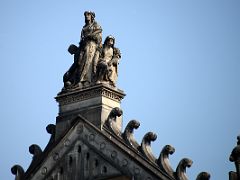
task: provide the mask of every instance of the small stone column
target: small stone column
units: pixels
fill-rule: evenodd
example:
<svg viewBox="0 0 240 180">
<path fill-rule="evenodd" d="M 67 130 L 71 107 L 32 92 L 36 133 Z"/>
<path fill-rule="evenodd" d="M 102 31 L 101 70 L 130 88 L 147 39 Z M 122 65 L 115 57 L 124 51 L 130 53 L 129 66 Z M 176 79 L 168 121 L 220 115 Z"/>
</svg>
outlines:
<svg viewBox="0 0 240 180">
<path fill-rule="evenodd" d="M 70 128 L 72 124 L 72 120 L 78 115 L 80 115 L 87 119 L 90 122 L 100 129 L 102 129 L 103 126 L 108 117 L 109 114 L 113 108 L 118 107 L 120 108 L 120 104 L 125 95 L 123 91 L 116 88 L 112 88 L 109 86 L 102 84 L 92 86 L 84 89 L 80 89 L 67 92 L 63 92 L 59 93 L 55 99 L 59 104 L 59 113 L 56 119 L 56 139 L 62 136 L 65 131 Z M 122 117 L 118 117 L 117 121 L 121 127 L 122 125 Z"/>
</svg>

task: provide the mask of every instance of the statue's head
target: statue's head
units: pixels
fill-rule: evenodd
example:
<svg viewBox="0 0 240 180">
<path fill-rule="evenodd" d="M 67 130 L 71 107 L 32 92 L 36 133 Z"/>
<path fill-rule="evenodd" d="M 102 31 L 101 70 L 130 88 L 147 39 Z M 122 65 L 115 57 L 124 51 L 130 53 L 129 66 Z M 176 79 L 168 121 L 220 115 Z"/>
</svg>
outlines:
<svg viewBox="0 0 240 180">
<path fill-rule="evenodd" d="M 95 13 L 91 11 L 85 11 L 84 14 L 85 18 L 85 22 L 88 21 L 94 21 L 95 17 Z"/>
<path fill-rule="evenodd" d="M 115 42 L 115 38 L 111 35 L 107 36 L 104 42 L 104 45 L 108 45 L 109 46 L 114 47 Z"/>
</svg>

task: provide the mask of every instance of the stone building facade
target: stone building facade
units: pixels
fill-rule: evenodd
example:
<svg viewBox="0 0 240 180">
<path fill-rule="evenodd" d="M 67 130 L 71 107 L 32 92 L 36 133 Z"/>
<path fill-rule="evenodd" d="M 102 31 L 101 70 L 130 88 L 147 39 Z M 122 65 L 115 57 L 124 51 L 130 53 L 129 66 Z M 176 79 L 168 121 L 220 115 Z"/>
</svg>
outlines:
<svg viewBox="0 0 240 180">
<path fill-rule="evenodd" d="M 79 47 L 71 45 L 68 50 L 74 57 L 74 62 L 63 78 L 64 84 L 63 88 L 56 98 L 59 105 L 59 112 L 56 120 L 56 124 L 50 124 L 45 128 L 51 137 L 46 147 L 42 150 L 38 145 L 34 144 L 29 147 L 29 152 L 33 155 L 31 163 L 26 171 L 19 165 L 14 165 L 11 170 L 14 175 L 16 180 L 187 180 L 186 169 L 192 165 L 192 160 L 187 158 L 183 158 L 174 170 L 169 163 L 169 155 L 173 154 L 176 150 L 170 145 L 164 146 L 158 158 L 154 156 L 151 149 L 151 142 L 156 141 L 157 135 L 152 132 L 146 133 L 139 144 L 134 138 L 134 130 L 140 126 L 139 122 L 135 120 L 131 120 L 123 130 L 122 125 L 122 118 L 121 101 L 124 97 L 125 93 L 116 87 L 117 73 L 117 68 L 121 55 L 119 50 L 114 46 L 115 38 L 109 35 L 102 45 L 102 27 L 95 22 L 95 12 L 86 11 L 84 14 L 86 24 L 82 30 Z M 236 172 L 229 172 L 229 180 L 240 180 L 240 137 L 238 137 L 238 142 L 229 159 L 235 163 L 236 167 Z M 202 172 L 198 174 L 196 180 L 203 180 L 210 179 L 210 175 L 206 172 Z"/>
</svg>

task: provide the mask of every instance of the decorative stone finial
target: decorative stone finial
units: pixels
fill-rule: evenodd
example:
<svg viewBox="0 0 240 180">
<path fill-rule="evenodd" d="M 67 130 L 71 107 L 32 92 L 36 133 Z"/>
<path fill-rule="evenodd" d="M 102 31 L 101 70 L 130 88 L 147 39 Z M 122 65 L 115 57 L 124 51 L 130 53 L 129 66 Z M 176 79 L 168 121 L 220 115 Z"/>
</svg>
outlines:
<svg viewBox="0 0 240 180">
<path fill-rule="evenodd" d="M 152 132 L 147 132 L 149 133 L 146 133 L 142 140 L 141 146 L 141 150 L 146 157 L 153 162 L 156 162 L 156 158 L 154 156 L 152 152 L 151 146 L 151 142 L 156 140 L 157 139 L 157 135 L 156 134 Z"/>
<path fill-rule="evenodd" d="M 24 176 L 24 172 L 25 173 L 23 168 L 19 165 L 14 165 L 11 169 L 12 174 L 16 175 L 15 176 L 15 180 L 23 180 Z"/>
<path fill-rule="evenodd" d="M 57 126 L 53 124 L 49 124 L 46 128 L 46 130 L 50 135 L 51 133 L 51 136 L 47 145 L 45 148 L 45 150 L 49 148 L 51 144 L 55 141 L 56 127 Z"/>
<path fill-rule="evenodd" d="M 119 136 L 121 135 L 121 129 L 118 122 L 117 121 L 117 117 L 119 117 L 123 114 L 122 110 L 118 107 L 114 107 L 116 108 L 113 108 L 111 112 L 110 112 L 107 121 L 106 119 L 106 123 L 107 127 L 109 127 L 111 131 L 115 134 Z"/>
<path fill-rule="evenodd" d="M 177 180 L 188 180 L 188 178 L 186 174 L 186 168 L 189 167 L 187 168 L 191 167 L 191 166 L 193 162 L 192 160 L 187 158 L 183 158 L 179 163 L 176 170 Z"/>
<path fill-rule="evenodd" d="M 36 144 L 31 144 L 33 145 L 29 146 L 29 152 L 33 155 L 31 164 L 30 165 L 28 169 L 30 169 L 33 165 L 34 167 L 35 161 L 36 163 L 42 154 L 42 149 Z"/>
<path fill-rule="evenodd" d="M 53 124 L 49 124 L 46 128 L 46 130 L 49 134 L 54 135 L 55 134 L 55 130 L 56 126 Z"/>
<path fill-rule="evenodd" d="M 135 120 L 131 120 L 127 125 L 122 136 L 126 143 L 136 149 L 138 149 L 140 145 L 137 142 L 134 137 L 133 132 L 134 134 L 134 129 L 138 129 L 140 125 L 140 123 L 139 122 Z"/>
<path fill-rule="evenodd" d="M 174 178 L 174 172 L 169 162 L 169 155 L 171 155 L 175 152 L 175 148 L 170 145 L 165 145 L 167 146 L 164 146 L 157 161 L 157 163 L 162 170 L 164 171 L 170 176 Z"/>
<path fill-rule="evenodd" d="M 236 172 L 231 171 L 229 174 L 229 179 L 231 180 L 235 180 L 240 179 L 240 136 L 238 136 L 237 138 L 238 142 L 237 140 L 237 146 L 233 149 L 229 158 L 230 161 L 235 163 L 236 171 Z"/>
<path fill-rule="evenodd" d="M 210 180 L 210 174 L 207 172 L 202 172 L 200 173 L 199 173 L 196 179 L 197 180 Z"/>
<path fill-rule="evenodd" d="M 33 159 L 34 159 L 42 153 L 42 151 L 40 147 L 38 145 L 34 144 L 30 146 L 29 149 L 29 151 L 32 155 L 33 153 Z"/>
</svg>

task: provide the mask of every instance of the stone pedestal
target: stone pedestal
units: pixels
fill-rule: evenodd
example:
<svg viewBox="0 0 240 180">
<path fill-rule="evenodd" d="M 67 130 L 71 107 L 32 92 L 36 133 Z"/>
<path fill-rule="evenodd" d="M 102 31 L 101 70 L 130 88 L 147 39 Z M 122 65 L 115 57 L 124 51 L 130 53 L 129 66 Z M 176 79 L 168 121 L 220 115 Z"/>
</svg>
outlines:
<svg viewBox="0 0 240 180">
<path fill-rule="evenodd" d="M 72 120 L 79 114 L 84 117 L 90 122 L 100 129 L 102 129 L 103 126 L 108 117 L 108 116 L 112 109 L 116 107 L 120 107 L 121 100 L 123 99 L 125 95 L 124 92 L 116 88 L 112 88 L 106 85 L 100 84 L 83 89 L 75 90 L 70 92 L 60 93 L 56 98 L 56 100 L 59 104 L 59 114 L 56 121 L 56 138 L 60 137 L 72 124 Z M 122 117 L 118 117 L 117 121 L 119 124 L 119 126 L 122 126 Z"/>
</svg>

